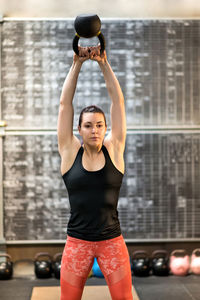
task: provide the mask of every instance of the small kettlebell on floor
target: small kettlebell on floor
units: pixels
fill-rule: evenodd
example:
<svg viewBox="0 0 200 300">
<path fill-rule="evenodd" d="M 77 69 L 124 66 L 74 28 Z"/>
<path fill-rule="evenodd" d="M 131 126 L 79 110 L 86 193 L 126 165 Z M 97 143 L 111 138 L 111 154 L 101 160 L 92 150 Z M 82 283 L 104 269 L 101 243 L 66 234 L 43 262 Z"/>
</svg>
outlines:
<svg viewBox="0 0 200 300">
<path fill-rule="evenodd" d="M 170 260 L 170 269 L 172 273 L 173 274 L 179 276 L 185 276 L 188 274 L 190 267 L 189 256 L 186 251 L 182 249 L 177 249 L 179 250 L 175 250 L 171 253 Z"/>
<path fill-rule="evenodd" d="M 195 249 L 192 253 L 191 260 L 190 269 L 192 273 L 196 275 L 200 275 L 200 249 Z"/>
<path fill-rule="evenodd" d="M 146 251 L 140 250 L 136 250 L 138 251 L 133 252 L 132 259 L 132 266 L 133 274 L 136 276 L 141 276 L 141 277 L 145 276 L 149 276 L 150 270 L 150 260 L 148 255 Z"/>
<path fill-rule="evenodd" d="M 62 253 L 58 253 L 56 254 L 55 254 L 53 258 L 54 262 L 53 265 L 54 275 L 56 279 L 60 279 L 61 262 L 62 257 Z"/>
<path fill-rule="evenodd" d="M 0 262 L 0 280 L 7 280 L 12 278 L 13 272 L 13 263 L 10 255 L 9 255 L 5 253 L 1 254 L 0 253 L 0 257 L 6 258 L 5 259 L 5 261 Z"/>
<path fill-rule="evenodd" d="M 34 265 L 35 265 L 35 273 L 36 277 L 41 279 L 42 278 L 50 278 L 52 275 L 52 260 L 50 254 L 47 252 L 41 252 L 37 254 L 36 253 Z"/>
<path fill-rule="evenodd" d="M 165 276 L 169 275 L 169 256 L 167 252 L 168 251 L 162 250 L 155 250 L 152 254 L 152 271 L 154 275 L 159 276 Z"/>
</svg>

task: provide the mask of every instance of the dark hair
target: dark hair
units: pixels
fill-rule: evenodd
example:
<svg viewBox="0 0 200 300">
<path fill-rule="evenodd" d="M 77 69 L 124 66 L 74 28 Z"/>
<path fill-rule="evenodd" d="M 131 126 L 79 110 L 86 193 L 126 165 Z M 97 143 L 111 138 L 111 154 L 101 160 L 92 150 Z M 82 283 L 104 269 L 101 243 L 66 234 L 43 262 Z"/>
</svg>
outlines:
<svg viewBox="0 0 200 300">
<path fill-rule="evenodd" d="M 106 118 L 104 113 L 102 109 L 94 105 L 90 105 L 92 106 L 88 106 L 82 109 L 82 110 L 79 117 L 79 125 L 81 128 L 82 118 L 84 113 L 101 113 L 103 115 L 105 123 L 105 126 L 107 126 L 106 122 Z"/>
</svg>

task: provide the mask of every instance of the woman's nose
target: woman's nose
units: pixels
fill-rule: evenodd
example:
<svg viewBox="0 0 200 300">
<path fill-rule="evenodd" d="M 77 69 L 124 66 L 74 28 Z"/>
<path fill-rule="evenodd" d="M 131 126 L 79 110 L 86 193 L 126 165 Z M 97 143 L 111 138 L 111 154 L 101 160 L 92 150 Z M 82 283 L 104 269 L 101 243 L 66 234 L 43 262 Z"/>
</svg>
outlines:
<svg viewBox="0 0 200 300">
<path fill-rule="evenodd" d="M 93 133 L 95 133 L 97 129 L 96 127 L 93 127 L 92 130 Z"/>
</svg>

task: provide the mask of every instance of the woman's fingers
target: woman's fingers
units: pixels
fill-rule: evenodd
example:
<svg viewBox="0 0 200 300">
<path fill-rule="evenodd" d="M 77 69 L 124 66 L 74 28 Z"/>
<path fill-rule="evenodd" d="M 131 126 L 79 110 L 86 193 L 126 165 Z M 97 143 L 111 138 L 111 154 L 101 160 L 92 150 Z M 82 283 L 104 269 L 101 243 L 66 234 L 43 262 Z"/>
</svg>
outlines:
<svg viewBox="0 0 200 300">
<path fill-rule="evenodd" d="M 107 58 L 105 49 L 102 54 L 101 52 L 101 46 L 99 45 L 95 47 L 90 47 L 90 59 L 93 60 L 97 61 L 98 62 L 104 62 Z"/>
<path fill-rule="evenodd" d="M 79 52 L 78 59 L 82 62 L 90 58 L 89 55 L 88 47 L 84 47 L 78 46 L 78 47 Z"/>
<path fill-rule="evenodd" d="M 99 44 L 98 46 L 86 47 L 84 47 L 78 46 L 79 54 L 76 58 L 83 62 L 84 61 L 88 59 L 94 60 L 98 62 L 102 61 L 106 59 L 106 54 L 105 50 L 101 55 L 101 47 Z"/>
<path fill-rule="evenodd" d="M 89 47 L 90 51 L 90 59 L 95 60 L 99 60 L 100 56 L 100 49 L 97 47 Z"/>
</svg>

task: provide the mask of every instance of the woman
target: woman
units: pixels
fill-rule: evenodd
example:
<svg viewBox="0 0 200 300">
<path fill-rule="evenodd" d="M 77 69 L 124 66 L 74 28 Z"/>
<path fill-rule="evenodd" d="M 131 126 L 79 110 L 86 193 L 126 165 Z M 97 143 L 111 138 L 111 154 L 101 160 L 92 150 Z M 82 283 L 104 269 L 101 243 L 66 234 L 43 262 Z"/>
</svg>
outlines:
<svg viewBox="0 0 200 300">
<path fill-rule="evenodd" d="M 132 300 L 132 281 L 129 256 L 127 248 L 121 233 L 117 209 L 118 196 L 124 172 L 124 162 L 123 155 L 125 146 L 126 128 L 124 98 L 118 81 L 107 60 L 106 53 L 100 54 L 100 46 L 95 47 L 79 47 L 79 56 L 74 54 L 73 63 L 64 83 L 61 95 L 58 122 L 58 137 L 59 151 L 61 158 L 61 173 L 68 191 L 71 210 L 71 214 L 67 231 L 67 239 L 63 254 L 61 268 L 61 300 L 77 300 L 81 299 L 85 282 L 96 258 L 107 282 L 113 300 Z M 72 103 L 77 83 L 78 76 L 83 62 L 89 59 L 96 61 L 99 65 L 103 73 L 109 95 L 111 99 L 111 132 L 105 137 L 107 127 L 104 113 L 99 107 L 91 106 L 83 109 L 80 115 L 78 130 L 83 141 L 82 147 L 79 140 L 73 133 L 73 107 Z"/>
</svg>

